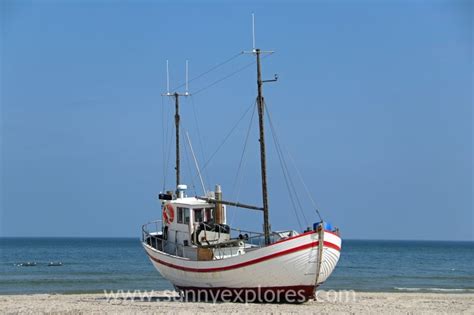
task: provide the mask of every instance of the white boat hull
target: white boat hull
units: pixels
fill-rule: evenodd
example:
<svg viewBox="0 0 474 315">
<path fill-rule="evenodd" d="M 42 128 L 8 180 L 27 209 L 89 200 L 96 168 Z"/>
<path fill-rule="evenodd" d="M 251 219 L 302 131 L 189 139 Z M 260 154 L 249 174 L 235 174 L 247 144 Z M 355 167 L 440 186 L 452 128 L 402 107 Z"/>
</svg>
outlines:
<svg viewBox="0 0 474 315">
<path fill-rule="evenodd" d="M 341 240 L 339 236 L 328 231 L 324 231 L 323 242 L 319 241 L 319 232 L 312 231 L 274 243 L 268 246 L 249 251 L 244 254 L 221 260 L 199 261 L 192 260 L 168 254 L 152 247 L 145 243 L 143 245 L 151 261 L 164 278 L 168 279 L 177 289 L 185 291 L 200 290 L 208 290 L 217 291 L 225 289 L 230 289 L 235 292 L 241 290 L 259 291 L 278 290 L 284 293 L 289 290 L 297 291 L 298 296 L 303 296 L 307 299 L 313 298 L 316 287 L 325 282 L 334 269 L 339 259 L 341 246 Z M 324 244 L 321 257 L 320 256 L 319 244 Z"/>
</svg>

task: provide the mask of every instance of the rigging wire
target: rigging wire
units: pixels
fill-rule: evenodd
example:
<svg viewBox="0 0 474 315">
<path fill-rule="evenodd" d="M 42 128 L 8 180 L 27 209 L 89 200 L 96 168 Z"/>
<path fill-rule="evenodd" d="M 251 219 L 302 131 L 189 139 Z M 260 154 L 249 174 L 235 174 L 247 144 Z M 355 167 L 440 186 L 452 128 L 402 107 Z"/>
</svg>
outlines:
<svg viewBox="0 0 474 315">
<path fill-rule="evenodd" d="M 206 196 L 208 195 L 207 191 L 199 166 L 199 164 L 193 149 L 190 137 L 189 138 L 189 134 L 186 130 L 186 137 L 188 141 L 189 148 L 193 158 L 197 173 L 198 174 L 201 185 L 202 191 L 203 191 L 203 195 Z"/>
<path fill-rule="evenodd" d="M 320 219 L 321 223 L 323 221 L 322 217 L 318 208 L 313 198 L 312 197 L 310 192 L 296 164 L 289 150 L 286 150 L 294 169 L 295 169 L 300 180 L 311 202 L 316 213 Z"/>
<path fill-rule="evenodd" d="M 292 188 L 296 197 L 296 200 L 303 217 L 306 223 L 307 224 L 308 224 L 308 220 L 306 218 L 303 207 L 302 207 L 298 193 L 298 191 L 295 187 L 292 177 L 289 175 L 291 174 L 287 165 L 283 150 L 277 135 L 274 126 L 273 128 L 273 123 L 271 120 L 271 116 L 267 106 L 267 115 L 269 118 L 270 123 L 275 134 L 275 137 L 277 141 L 278 145 L 278 150 L 279 150 L 282 157 L 283 165 L 286 171 L 290 185 Z"/>
<path fill-rule="evenodd" d="M 193 94 L 195 95 L 223 81 L 239 73 L 248 68 L 256 63 L 256 61 L 252 61 L 254 62 L 249 63 L 235 71 L 221 78 L 202 88 L 192 93 Z"/>
<path fill-rule="evenodd" d="M 214 157 L 225 143 L 238 125 L 246 115 L 250 109 L 253 105 L 252 104 L 245 112 L 231 129 L 224 139 L 219 145 L 215 151 L 213 152 L 209 158 L 204 164 L 201 171 L 206 171 L 206 168 Z M 256 60 L 250 63 L 229 74 L 198 90 L 195 92 L 189 94 L 195 95 L 225 80 L 242 71 L 255 64 Z M 216 69 L 227 63 L 244 53 L 242 51 L 223 62 L 215 66 L 203 73 L 192 79 L 188 82 L 195 80 Z M 171 150 L 168 150 L 168 161 L 167 165 L 169 165 L 169 154 Z M 271 55 L 266 55 L 261 59 L 264 59 Z M 177 88 L 184 86 L 186 84 L 179 85 Z M 165 179 L 164 183 L 166 181 L 166 177 Z M 207 175 L 208 173 L 204 173 Z M 171 147 L 171 141 L 170 144 Z"/>
<path fill-rule="evenodd" d="M 168 172 L 166 170 L 168 169 L 170 157 L 171 147 L 172 140 L 168 138 L 169 128 L 169 123 L 170 119 L 167 120 L 166 137 L 164 130 L 164 109 L 162 107 L 162 112 L 163 138 L 167 140 L 163 140 L 163 146 L 162 151 L 164 164 L 163 171 L 164 175 L 163 184 L 163 189 L 165 191 Z M 194 77 L 186 82 L 179 85 L 171 90 L 176 90 L 188 84 L 188 83 L 198 79 L 213 71 L 226 64 L 233 60 L 242 54 L 242 52 L 240 52 L 220 63 L 214 66 L 202 73 L 195 77 Z M 201 144 L 201 152 L 202 150 L 202 145 L 201 138 L 199 135 L 199 140 Z M 164 108 L 163 96 L 162 95 L 162 104 Z M 166 152 L 165 147 L 168 146 L 168 152 Z M 167 116 L 169 117 L 170 109 Z M 194 109 L 194 102 L 193 104 L 193 111 Z M 169 141 L 168 144 L 164 142 Z M 165 159 L 165 154 L 167 156 Z M 171 103 L 171 100 L 168 101 Z M 199 128 L 198 131 L 199 134 Z"/>
<path fill-rule="evenodd" d="M 253 120 L 255 115 L 256 109 L 256 102 L 257 104 L 256 100 L 253 106 L 254 110 L 253 109 L 252 115 L 250 119 L 249 124 L 247 131 L 241 156 L 237 170 L 236 178 L 233 185 L 232 191 L 232 195 L 234 195 L 235 196 L 234 201 L 235 199 L 237 203 L 238 202 L 240 195 L 240 190 L 242 182 L 243 176 L 241 176 L 240 177 L 242 168 L 245 163 L 245 159 L 244 161 L 247 146 L 249 137 L 251 132 Z M 235 215 L 235 211 L 234 210 L 231 218 L 230 223 L 231 225 L 232 223 Z"/>
<path fill-rule="evenodd" d="M 225 76 L 198 90 L 192 93 L 193 94 L 195 95 L 229 78 L 239 73 L 253 65 L 256 64 L 256 61 L 251 61 L 253 62 L 249 63 L 233 72 Z M 263 60 L 268 57 L 272 55 L 270 54 L 269 54 L 262 57 L 261 60 Z"/>
<path fill-rule="evenodd" d="M 228 63 L 244 53 L 245 52 L 239 52 L 226 60 L 212 67 L 204 72 L 184 83 L 171 90 L 175 90 L 186 85 L 188 83 L 198 79 Z M 193 93 L 193 95 L 197 94 L 227 79 L 248 68 L 256 63 L 256 60 L 250 63 L 223 77 L 200 89 Z M 245 116 L 250 109 L 250 106 L 243 115 L 231 129 L 224 139 L 207 161 L 203 164 L 202 171 L 206 171 L 206 168 L 210 162 L 225 143 L 240 122 Z M 165 169 L 168 169 L 171 149 L 171 145 L 172 141 L 169 139 L 168 148 L 169 146 L 167 160 Z M 203 159 L 204 157 L 203 148 L 201 138 L 199 134 L 199 140 L 201 148 Z M 193 106 L 193 110 L 195 115 L 196 125 L 198 126 L 197 122 L 197 118 L 195 112 L 194 100 L 192 97 Z M 164 187 L 166 186 L 167 172 L 165 172 L 163 183 Z M 168 121 L 166 134 L 166 138 L 168 138 L 169 124 L 169 119 Z M 208 183 L 209 181 L 209 176 L 207 172 L 204 172 Z M 271 55 L 264 55 L 262 60 L 269 56 Z M 197 133 L 201 134 L 200 133 L 199 128 Z M 175 128 L 173 125 L 173 131 Z M 163 155 L 166 153 L 164 151 Z"/>
<path fill-rule="evenodd" d="M 202 170 L 206 169 L 206 168 L 218 152 L 226 142 L 235 130 L 242 120 L 243 120 L 250 110 L 254 105 L 253 104 L 246 109 L 246 110 L 237 121 L 226 135 L 223 140 L 218 146 L 214 152 L 211 155 L 207 161 L 206 161 L 201 169 Z"/>
<path fill-rule="evenodd" d="M 298 177 L 303 186 L 308 197 L 316 213 L 321 221 L 323 220 L 315 201 L 312 197 L 308 187 L 307 186 L 300 171 L 295 162 L 289 150 L 283 144 L 282 146 L 279 142 L 280 150 L 282 150 L 281 146 L 286 152 L 294 169 L 296 170 Z M 267 106 L 267 113 L 271 127 L 273 124 L 271 119 L 271 115 Z M 290 182 L 292 187 L 295 192 L 296 196 L 298 196 L 296 193 L 297 191 L 294 186 L 294 185 L 292 180 L 290 176 Z M 304 215 L 303 208 L 298 198 L 297 200 L 304 217 Z M 285 167 L 287 170 L 287 174 L 290 174 L 285 160 L 283 160 L 285 163 Z M 308 222 L 305 217 L 305 220 L 308 224 Z M 272 131 L 273 132 L 274 128 Z M 282 153 L 283 155 L 283 150 Z"/>
<path fill-rule="evenodd" d="M 289 195 L 293 210 L 294 211 L 297 222 L 300 228 L 300 230 L 303 230 L 302 226 L 298 213 L 294 199 L 292 194 L 290 188 L 286 174 L 284 169 L 282 165 L 282 156 L 281 158 L 280 153 L 277 149 L 277 153 L 280 163 L 284 177 L 284 179 Z M 272 133 L 273 138 L 274 138 L 274 142 L 276 142 L 274 137 Z"/>
<path fill-rule="evenodd" d="M 183 143 L 184 143 L 185 152 L 186 160 L 188 168 L 189 176 L 191 180 L 192 189 L 193 189 L 195 197 L 197 194 L 196 189 L 193 178 L 192 174 L 191 165 L 189 158 L 188 150 L 186 144 L 186 139 L 184 139 L 184 135 L 181 135 Z"/>
<path fill-rule="evenodd" d="M 295 213 L 297 217 L 298 222 L 301 229 L 301 224 L 299 220 L 299 217 L 297 213 L 298 208 L 301 212 L 304 220 L 308 225 L 308 221 L 304 213 L 303 208 L 300 202 L 297 191 L 291 178 L 284 156 L 279 140 L 274 127 L 268 107 L 266 103 L 264 103 L 267 109 L 266 113 L 268 117 L 272 133 L 272 135 L 280 162 L 280 165 L 282 169 L 285 181 L 290 197 L 290 199 L 293 205 Z M 297 198 L 293 198 L 292 190 L 296 197 Z M 298 207 L 295 206 L 294 199 L 296 199 L 296 203 Z"/>
<path fill-rule="evenodd" d="M 196 108 L 193 96 L 191 95 L 192 110 L 193 110 L 195 124 L 196 124 L 197 133 L 198 137 L 199 147 L 201 155 L 201 160 L 204 161 L 205 159 L 204 148 L 202 140 L 201 131 L 200 133 L 199 123 L 197 117 Z M 204 170 L 204 176 L 206 180 L 206 183 L 211 183 L 211 181 L 209 179 L 209 174 L 207 170 L 208 169 Z"/>
<path fill-rule="evenodd" d="M 192 93 L 193 94 L 195 95 L 229 78 L 239 73 L 253 65 L 256 64 L 256 61 L 251 61 L 253 62 L 249 63 L 233 72 L 221 78 L 202 88 Z M 268 57 L 272 55 L 270 54 L 269 54 L 262 57 L 261 60 L 263 60 Z M 242 53 L 239 54 L 243 54 L 243 51 Z"/>
<path fill-rule="evenodd" d="M 239 56 L 243 54 L 243 52 L 240 52 L 236 54 L 222 62 L 214 66 L 193 78 L 189 80 L 188 79 L 188 83 L 192 82 L 206 75 L 211 72 L 228 63 L 233 60 Z M 173 89 L 171 90 L 176 90 L 186 85 L 186 82 L 179 85 Z"/>
</svg>

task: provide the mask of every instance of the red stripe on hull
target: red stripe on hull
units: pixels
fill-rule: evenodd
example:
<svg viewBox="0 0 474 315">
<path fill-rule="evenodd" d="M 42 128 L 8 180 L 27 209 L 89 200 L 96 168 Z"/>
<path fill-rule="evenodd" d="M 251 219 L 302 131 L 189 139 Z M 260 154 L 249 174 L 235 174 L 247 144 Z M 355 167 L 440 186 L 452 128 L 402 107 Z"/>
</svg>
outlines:
<svg viewBox="0 0 474 315">
<path fill-rule="evenodd" d="M 280 240 L 273 243 L 267 246 L 271 246 L 273 245 L 282 243 L 288 241 L 296 239 L 310 234 L 314 234 L 319 233 L 316 231 L 310 231 L 299 234 L 295 236 Z M 325 229 L 325 233 L 328 233 L 338 237 L 339 238 L 341 237 L 337 234 L 333 232 L 326 230 Z"/>
<path fill-rule="evenodd" d="M 332 248 L 338 251 L 342 250 L 341 249 L 340 247 L 332 243 L 324 241 L 324 246 L 327 247 Z"/>
<path fill-rule="evenodd" d="M 332 231 L 325 230 L 325 233 L 328 233 L 338 237 L 339 239 L 340 237 L 340 235 L 335 233 L 336 232 L 330 232 Z"/>
<path fill-rule="evenodd" d="M 173 264 L 163 261 L 154 257 L 147 253 L 150 258 L 154 261 L 160 264 L 176 269 L 185 271 L 196 272 L 208 272 L 225 271 L 244 267 L 250 265 L 254 264 L 288 254 L 299 251 L 316 246 L 320 243 L 317 241 L 310 243 L 292 248 L 265 256 L 248 261 L 233 265 L 221 267 L 211 268 L 198 268 L 186 267 Z M 340 251 L 340 247 L 334 244 L 324 241 L 324 246 Z"/>
<path fill-rule="evenodd" d="M 317 233 L 316 231 L 309 231 L 295 236 L 286 238 L 287 239 L 282 239 L 271 244 L 266 247 L 273 246 L 273 245 L 282 243 L 288 241 L 296 239 L 307 235 Z"/>
<path fill-rule="evenodd" d="M 209 301 L 216 300 L 228 302 L 257 303 L 279 303 L 284 302 L 297 303 L 301 303 L 314 298 L 316 286 L 298 285 L 296 286 L 266 287 L 232 288 L 224 287 L 215 288 L 193 287 L 183 287 L 177 286 L 177 289 L 184 293 L 184 297 L 190 300 Z"/>
</svg>

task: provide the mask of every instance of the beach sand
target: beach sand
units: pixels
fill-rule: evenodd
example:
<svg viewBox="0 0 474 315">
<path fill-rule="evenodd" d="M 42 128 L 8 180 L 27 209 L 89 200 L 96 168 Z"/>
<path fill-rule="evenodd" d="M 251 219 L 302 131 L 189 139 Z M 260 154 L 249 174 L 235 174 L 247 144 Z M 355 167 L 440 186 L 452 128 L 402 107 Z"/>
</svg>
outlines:
<svg viewBox="0 0 474 315">
<path fill-rule="evenodd" d="M 318 301 L 311 301 L 301 304 L 265 304 L 185 302 L 175 301 L 170 301 L 169 293 L 161 291 L 154 291 L 149 301 L 147 297 L 142 301 L 138 298 L 108 300 L 106 294 L 45 294 L 23 295 L 0 295 L 0 314 L 28 313 L 73 314 L 107 313 L 120 314 L 182 313 L 186 314 L 203 313 L 267 313 L 313 313 L 324 314 L 345 313 L 358 314 L 377 313 L 404 314 L 411 313 L 418 314 L 453 313 L 474 314 L 474 294 L 416 293 L 369 293 L 361 292 L 337 294 L 333 292 L 320 292 Z"/>
</svg>

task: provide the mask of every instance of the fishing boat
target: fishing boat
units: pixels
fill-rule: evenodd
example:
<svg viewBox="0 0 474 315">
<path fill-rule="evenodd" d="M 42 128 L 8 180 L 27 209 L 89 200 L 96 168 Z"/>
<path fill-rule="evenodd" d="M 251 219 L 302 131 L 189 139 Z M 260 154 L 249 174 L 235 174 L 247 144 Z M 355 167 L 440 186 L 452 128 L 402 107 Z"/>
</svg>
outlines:
<svg viewBox="0 0 474 315">
<path fill-rule="evenodd" d="M 248 300 L 263 302 L 302 302 L 315 297 L 316 289 L 327 280 L 335 268 L 340 256 L 341 240 L 338 229 L 334 229 L 326 222 L 314 219 L 312 226 L 303 231 L 296 231 L 292 229 L 281 231 L 271 231 L 269 212 L 264 119 L 265 107 L 263 93 L 263 84 L 271 80 L 262 80 L 261 57 L 265 52 L 254 47 L 250 53 L 256 57 L 257 91 L 256 105 L 258 110 L 262 206 L 256 206 L 223 199 L 222 186 L 216 185 L 214 190 L 202 196 L 190 196 L 186 185 L 180 181 L 180 124 L 179 97 L 189 93 L 165 93 L 175 100 L 176 188 L 159 194 L 161 206 L 161 220 L 153 221 L 142 226 L 142 244 L 151 262 L 164 278 L 168 279 L 178 291 L 188 294 L 205 293 L 217 297 L 243 296 Z M 227 207 L 235 207 L 262 212 L 263 231 L 254 232 L 235 229 L 227 223 Z"/>
</svg>

